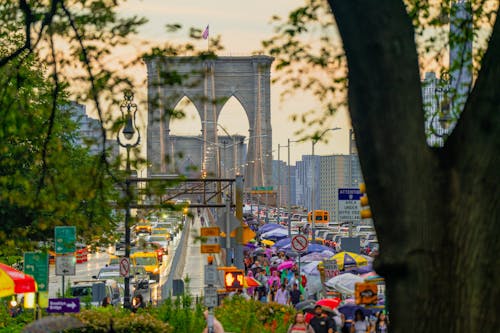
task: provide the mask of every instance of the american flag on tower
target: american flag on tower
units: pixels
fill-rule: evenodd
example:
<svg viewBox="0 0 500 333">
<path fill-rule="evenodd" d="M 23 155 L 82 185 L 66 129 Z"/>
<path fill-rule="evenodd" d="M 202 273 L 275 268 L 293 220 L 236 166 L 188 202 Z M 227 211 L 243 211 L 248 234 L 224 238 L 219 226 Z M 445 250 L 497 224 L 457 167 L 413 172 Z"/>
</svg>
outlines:
<svg viewBox="0 0 500 333">
<path fill-rule="evenodd" d="M 209 25 L 207 25 L 202 35 L 203 40 L 204 39 L 207 39 L 209 35 Z"/>
</svg>

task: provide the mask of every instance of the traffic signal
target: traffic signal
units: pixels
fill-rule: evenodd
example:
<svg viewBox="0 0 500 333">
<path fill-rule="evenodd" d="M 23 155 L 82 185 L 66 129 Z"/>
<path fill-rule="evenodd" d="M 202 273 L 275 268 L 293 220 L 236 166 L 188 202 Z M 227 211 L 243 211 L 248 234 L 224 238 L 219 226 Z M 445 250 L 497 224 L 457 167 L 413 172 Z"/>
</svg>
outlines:
<svg viewBox="0 0 500 333">
<path fill-rule="evenodd" d="M 372 218 L 372 214 L 371 210 L 369 206 L 369 203 L 366 191 L 366 186 L 363 182 L 360 185 L 360 191 L 362 195 L 360 198 L 360 203 L 361 207 L 360 214 L 362 219 L 365 219 Z"/>
<path fill-rule="evenodd" d="M 207 258 L 207 264 L 209 265 L 213 265 L 214 260 L 214 256 L 210 255 L 208 255 Z"/>
<path fill-rule="evenodd" d="M 224 274 L 224 282 L 226 290 L 228 291 L 245 288 L 244 287 L 244 274 L 242 270 L 236 270 L 232 271 L 225 271 Z"/>
</svg>

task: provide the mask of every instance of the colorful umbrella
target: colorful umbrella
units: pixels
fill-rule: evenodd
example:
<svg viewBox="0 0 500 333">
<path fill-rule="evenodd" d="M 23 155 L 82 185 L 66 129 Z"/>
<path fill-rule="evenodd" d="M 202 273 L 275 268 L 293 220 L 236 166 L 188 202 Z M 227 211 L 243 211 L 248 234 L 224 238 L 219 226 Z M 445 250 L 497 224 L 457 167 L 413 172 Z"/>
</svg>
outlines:
<svg viewBox="0 0 500 333">
<path fill-rule="evenodd" d="M 296 310 L 303 310 L 308 308 L 316 306 L 315 305 L 315 301 L 311 300 L 304 300 L 306 301 L 302 301 L 296 304 L 295 307 Z"/>
<path fill-rule="evenodd" d="M 253 287 L 257 287 L 261 286 L 261 283 L 257 280 L 254 278 L 250 276 L 245 276 L 245 280 L 244 287 L 246 288 Z"/>
<path fill-rule="evenodd" d="M 358 254 L 351 252 L 347 252 L 343 251 L 343 252 L 338 253 L 331 257 L 330 259 L 332 260 L 336 260 L 339 270 L 343 270 L 351 268 L 356 267 L 366 266 L 368 264 L 368 260 L 364 257 Z"/>
<path fill-rule="evenodd" d="M 373 314 L 372 310 L 356 305 L 349 304 L 338 307 L 338 311 L 343 314 L 344 314 L 346 320 L 350 320 L 354 319 L 354 314 L 358 309 L 362 311 L 364 315 L 365 316 L 369 316 Z"/>
<path fill-rule="evenodd" d="M 280 239 L 279 241 L 275 242 L 275 244 L 273 246 L 277 248 L 280 248 L 291 243 L 291 238 L 287 237 L 287 238 Z"/>
<path fill-rule="evenodd" d="M 263 233 L 265 233 L 274 229 L 284 229 L 284 227 L 283 226 L 278 224 L 270 223 L 271 224 L 266 224 L 260 227 L 259 226 L 258 232 L 262 234 Z"/>
<path fill-rule="evenodd" d="M 278 265 L 277 269 L 279 270 L 288 269 L 292 267 L 293 267 L 294 263 L 293 261 L 286 261 L 282 262 L 282 263 Z"/>
<path fill-rule="evenodd" d="M 321 261 L 324 259 L 331 257 L 331 255 L 315 252 L 308 254 L 301 257 L 301 261 L 304 262 L 308 262 Z"/>
<path fill-rule="evenodd" d="M 275 244 L 276 243 L 270 240 L 265 239 L 261 241 L 262 244 L 271 246 Z"/>
<path fill-rule="evenodd" d="M 307 249 L 307 253 L 313 253 L 318 252 L 329 251 L 332 249 L 328 247 L 323 245 L 317 244 L 309 244 L 308 248 Z"/>
<path fill-rule="evenodd" d="M 325 307 L 327 307 L 333 310 L 334 309 L 338 307 L 341 301 L 341 299 L 339 298 L 326 298 L 324 299 L 318 300 L 316 303 L 316 305 L 321 305 Z"/>
<path fill-rule="evenodd" d="M 288 231 L 284 229 L 280 228 L 275 228 L 277 229 L 273 229 L 262 234 L 261 237 L 263 239 L 275 239 L 275 240 L 284 238 L 288 237 Z"/>
<path fill-rule="evenodd" d="M 16 270 L 11 267 L 4 264 L 0 263 L 0 297 L 11 296 L 9 295 L 18 294 L 32 292 L 36 292 L 36 284 L 34 278 L 21 272 Z"/>
</svg>

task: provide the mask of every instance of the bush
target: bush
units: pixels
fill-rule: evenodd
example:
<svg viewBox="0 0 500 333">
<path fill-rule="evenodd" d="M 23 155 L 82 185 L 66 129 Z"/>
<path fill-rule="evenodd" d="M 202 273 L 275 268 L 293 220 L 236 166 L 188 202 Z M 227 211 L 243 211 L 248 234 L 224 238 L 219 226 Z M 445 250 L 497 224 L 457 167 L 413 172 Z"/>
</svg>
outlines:
<svg viewBox="0 0 500 333">
<path fill-rule="evenodd" d="M 174 332 L 179 333 L 200 333 L 206 325 L 203 314 L 203 306 L 201 303 L 193 304 L 193 297 L 188 294 L 183 295 L 178 297 L 174 301 L 170 298 L 166 300 L 157 308 L 151 309 L 150 313 L 162 321 L 167 322 Z"/>
<path fill-rule="evenodd" d="M 167 333 L 174 332 L 170 325 L 161 321 L 143 310 L 139 310 L 137 313 L 133 313 L 128 310 L 122 309 L 110 308 L 97 308 L 90 310 L 85 310 L 75 316 L 81 320 L 86 325 L 85 328 L 69 331 L 73 332 L 106 333 L 110 330 L 111 325 L 116 333 L 126 332 L 135 333 L 147 332 L 154 333 Z"/>
<path fill-rule="evenodd" d="M 270 333 L 286 333 L 291 319 L 295 314 L 295 310 L 291 307 L 282 305 L 275 303 L 264 303 L 252 300 L 247 300 L 238 296 L 224 299 L 223 305 L 215 309 L 216 318 L 221 322 L 226 331 L 238 333 L 251 333 L 255 332 Z"/>
</svg>

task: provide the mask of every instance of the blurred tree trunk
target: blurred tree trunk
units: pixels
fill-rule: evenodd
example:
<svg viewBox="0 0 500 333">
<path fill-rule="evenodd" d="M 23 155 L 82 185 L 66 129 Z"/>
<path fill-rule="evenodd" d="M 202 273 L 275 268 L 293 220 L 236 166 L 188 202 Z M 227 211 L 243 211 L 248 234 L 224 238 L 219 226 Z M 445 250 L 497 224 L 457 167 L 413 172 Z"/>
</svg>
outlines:
<svg viewBox="0 0 500 333">
<path fill-rule="evenodd" d="M 348 62 L 349 106 L 363 173 L 380 243 L 380 255 L 375 264 L 376 270 L 386 278 L 388 305 L 393 332 L 498 332 L 500 325 L 498 313 L 500 252 L 499 186 L 500 182 L 500 22 L 496 21 L 475 87 L 469 97 L 458 124 L 442 149 L 427 147 L 424 129 L 424 116 L 414 31 L 402 1 L 328 0 L 335 18 L 342 38 Z"/>
</svg>

